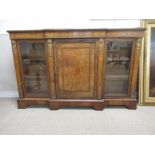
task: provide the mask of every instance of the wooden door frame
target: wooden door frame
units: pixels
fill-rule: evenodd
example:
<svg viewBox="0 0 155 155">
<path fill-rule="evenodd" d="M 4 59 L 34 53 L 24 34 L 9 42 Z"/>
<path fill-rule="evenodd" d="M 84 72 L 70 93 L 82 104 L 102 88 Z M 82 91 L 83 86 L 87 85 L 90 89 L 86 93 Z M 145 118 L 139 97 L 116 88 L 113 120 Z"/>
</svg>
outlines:
<svg viewBox="0 0 155 155">
<path fill-rule="evenodd" d="M 60 99 L 62 98 L 58 95 L 60 91 L 59 90 L 58 81 L 58 77 L 57 68 L 58 68 L 57 64 L 56 60 L 57 62 L 57 54 L 56 50 L 57 52 L 56 45 L 59 43 L 83 43 L 81 42 L 86 43 L 94 43 L 95 47 L 94 56 L 94 88 L 93 93 L 94 91 L 94 97 L 91 99 L 97 99 L 97 80 L 96 80 L 98 77 L 97 73 L 98 74 L 97 70 L 98 64 L 97 66 L 98 62 L 98 48 L 97 44 L 98 45 L 96 37 L 95 39 L 85 38 L 64 38 L 62 39 L 53 39 L 53 43 L 54 55 L 55 74 L 56 88 L 56 96 L 57 96 L 56 98 Z M 64 98 L 64 97 L 65 96 L 61 97 Z M 84 98 L 87 99 L 87 98 L 88 97 Z"/>
<path fill-rule="evenodd" d="M 103 99 L 106 98 L 121 98 L 119 97 L 123 98 L 127 98 L 131 97 L 131 91 L 133 86 L 131 84 L 132 82 L 133 70 L 135 66 L 134 64 L 135 54 L 136 53 L 135 50 L 135 46 L 136 38 L 121 38 L 117 37 L 119 38 L 106 38 L 105 41 L 105 53 L 104 57 L 105 55 L 104 68 L 104 77 L 103 75 L 104 80 L 103 78 L 104 82 L 103 82 L 105 85 L 105 71 L 106 65 L 107 49 L 107 45 L 108 41 L 114 41 L 112 40 L 116 41 L 114 40 L 121 41 L 130 41 L 134 44 L 132 46 L 131 57 L 130 64 L 131 62 L 130 67 L 129 73 L 128 84 L 128 95 L 126 96 L 112 96 L 108 97 L 104 96 L 105 86 L 103 89 Z"/>
<path fill-rule="evenodd" d="M 23 91 L 23 97 L 26 98 L 47 98 L 49 97 L 37 96 L 39 95 L 34 96 L 30 97 L 32 96 L 27 96 L 26 93 L 25 84 L 24 79 L 25 81 L 24 76 L 24 74 L 22 60 L 22 56 L 20 44 L 21 42 L 34 43 L 44 43 L 45 47 L 45 58 L 46 64 L 48 67 L 47 52 L 46 47 L 46 43 L 44 39 L 18 39 L 17 42 L 17 50 L 19 58 L 19 64 L 20 68 L 21 76 Z M 49 72 L 47 70 L 48 86 L 48 96 L 50 95 L 50 91 L 51 91 L 49 84 L 49 78 L 50 80 L 49 76 Z"/>
</svg>

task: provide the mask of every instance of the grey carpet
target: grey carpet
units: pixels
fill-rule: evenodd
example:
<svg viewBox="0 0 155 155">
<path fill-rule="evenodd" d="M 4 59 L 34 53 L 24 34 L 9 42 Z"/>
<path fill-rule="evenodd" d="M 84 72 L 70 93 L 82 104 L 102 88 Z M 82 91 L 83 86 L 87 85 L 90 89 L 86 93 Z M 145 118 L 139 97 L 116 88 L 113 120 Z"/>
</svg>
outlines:
<svg viewBox="0 0 155 155">
<path fill-rule="evenodd" d="M 64 108 L 56 111 L 52 111 L 45 107 L 32 107 L 25 109 L 17 109 L 16 100 L 14 99 L 4 99 L 0 98 L 0 134 L 59 134 L 70 134 L 68 135 L 75 134 L 91 134 L 95 135 L 100 134 L 155 134 L 155 107 L 151 107 L 138 106 L 138 110 L 129 110 L 123 107 L 108 107 L 101 111 L 96 111 L 92 109 L 87 108 L 81 109 L 83 108 Z"/>
</svg>

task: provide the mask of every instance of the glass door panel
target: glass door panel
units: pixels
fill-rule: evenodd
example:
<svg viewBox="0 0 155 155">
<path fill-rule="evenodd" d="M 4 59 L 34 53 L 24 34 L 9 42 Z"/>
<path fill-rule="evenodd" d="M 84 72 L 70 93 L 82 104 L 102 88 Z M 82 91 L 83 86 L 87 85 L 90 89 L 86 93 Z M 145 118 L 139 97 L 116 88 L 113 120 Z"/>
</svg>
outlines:
<svg viewBox="0 0 155 155">
<path fill-rule="evenodd" d="M 133 43 L 134 42 L 130 41 L 112 40 L 107 42 L 107 48 L 106 64 L 105 73 L 105 87 L 104 96 L 128 96 L 128 90 L 129 76 L 130 68 L 131 56 Z"/>
<path fill-rule="evenodd" d="M 24 77 L 23 75 L 25 90 L 25 95 L 28 97 L 38 97 L 36 96 L 43 97 L 47 97 L 48 95 L 48 76 L 46 63 L 45 48 L 45 44 L 42 42 L 26 42 L 22 41 L 24 42 L 20 42 L 20 48 L 22 60 L 23 73 Z"/>
</svg>

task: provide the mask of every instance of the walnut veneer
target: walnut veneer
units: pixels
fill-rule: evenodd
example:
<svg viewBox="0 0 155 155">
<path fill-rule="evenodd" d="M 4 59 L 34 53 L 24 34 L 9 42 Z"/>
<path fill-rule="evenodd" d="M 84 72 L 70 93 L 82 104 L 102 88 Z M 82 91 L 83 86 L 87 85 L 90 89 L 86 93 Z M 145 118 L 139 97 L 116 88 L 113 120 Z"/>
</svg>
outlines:
<svg viewBox="0 0 155 155">
<path fill-rule="evenodd" d="M 22 30 L 18 31 L 14 30 L 8 31 L 11 39 L 18 87 L 19 92 L 18 107 L 21 108 L 25 108 L 31 105 L 48 105 L 50 109 L 57 109 L 64 106 L 85 106 L 92 107 L 97 110 L 101 110 L 108 105 L 124 105 L 131 109 L 136 109 L 137 101 L 137 83 L 139 60 L 139 56 L 141 49 L 141 39 L 143 35 L 144 29 L 63 29 L 52 29 L 50 30 Z"/>
</svg>

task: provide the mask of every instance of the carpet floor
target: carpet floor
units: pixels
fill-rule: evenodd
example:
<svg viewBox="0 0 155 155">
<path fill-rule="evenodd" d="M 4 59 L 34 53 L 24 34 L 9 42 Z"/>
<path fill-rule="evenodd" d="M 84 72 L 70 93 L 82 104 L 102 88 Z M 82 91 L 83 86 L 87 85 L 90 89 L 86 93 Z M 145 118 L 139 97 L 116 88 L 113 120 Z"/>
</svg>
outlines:
<svg viewBox="0 0 155 155">
<path fill-rule="evenodd" d="M 48 107 L 30 107 L 26 109 L 18 109 L 16 103 L 16 99 L 8 99 L 0 98 L 0 135 L 7 135 L 33 135 L 31 134 L 40 135 L 49 135 L 47 134 L 56 135 L 87 135 L 112 134 L 110 135 L 119 134 L 155 134 L 155 107 L 151 106 L 138 106 L 137 110 L 129 110 L 124 107 L 108 107 L 101 111 L 96 111 L 90 108 L 64 108 L 54 111 L 48 109 Z"/>
</svg>

